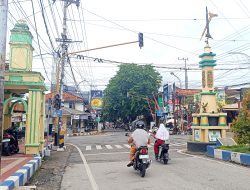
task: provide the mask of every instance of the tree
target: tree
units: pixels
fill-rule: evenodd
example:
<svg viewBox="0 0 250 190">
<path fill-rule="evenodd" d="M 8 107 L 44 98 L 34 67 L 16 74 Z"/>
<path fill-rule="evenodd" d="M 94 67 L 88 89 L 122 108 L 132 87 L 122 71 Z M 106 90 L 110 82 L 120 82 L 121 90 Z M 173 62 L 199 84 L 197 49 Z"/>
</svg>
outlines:
<svg viewBox="0 0 250 190">
<path fill-rule="evenodd" d="M 115 76 L 110 80 L 108 85 L 104 92 L 104 107 L 102 112 L 105 120 L 110 121 L 116 121 L 119 119 L 123 120 L 123 122 L 127 122 L 133 120 L 139 115 L 150 116 L 150 110 L 148 106 L 147 98 L 152 98 L 154 94 L 157 94 L 160 86 L 161 78 L 160 74 L 154 70 L 153 66 L 149 65 L 123 64 L 119 66 L 119 70 Z M 153 104 L 152 100 L 149 104 Z M 154 105 L 151 106 L 154 107 Z"/>
<path fill-rule="evenodd" d="M 232 126 L 233 131 L 235 134 L 235 140 L 240 144 L 250 144 L 250 90 L 248 90 L 244 95 L 243 101 L 242 104 L 242 108 L 239 113 L 238 117 L 233 121 Z"/>
</svg>

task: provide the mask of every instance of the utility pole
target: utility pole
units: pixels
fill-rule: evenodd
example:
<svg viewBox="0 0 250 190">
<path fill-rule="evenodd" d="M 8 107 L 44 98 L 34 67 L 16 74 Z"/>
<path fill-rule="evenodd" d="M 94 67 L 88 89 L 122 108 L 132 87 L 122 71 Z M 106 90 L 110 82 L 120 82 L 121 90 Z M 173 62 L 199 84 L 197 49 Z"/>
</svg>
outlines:
<svg viewBox="0 0 250 190">
<path fill-rule="evenodd" d="M 174 82 L 173 84 L 172 99 L 173 106 L 173 110 L 174 124 L 174 128 L 177 129 L 176 126 L 177 122 L 176 124 L 176 110 L 175 112 L 176 106 L 175 107 L 176 103 L 176 87 Z M 177 133 L 177 130 L 176 131 Z"/>
<path fill-rule="evenodd" d="M 0 0 L 0 21 L 1 25 L 0 30 L 0 175 L 1 173 L 1 165 L 2 147 L 2 142 L 3 124 L 3 112 L 4 94 L 4 80 L 5 64 L 6 48 L 6 44 L 7 26 L 7 22 L 8 4 L 8 0 Z"/>
<path fill-rule="evenodd" d="M 179 58 L 178 56 L 178 60 L 184 60 L 185 64 L 185 70 L 184 68 L 185 72 L 185 89 L 188 89 L 188 80 L 187 69 L 186 60 L 187 62 L 188 58 Z"/>
<path fill-rule="evenodd" d="M 185 64 L 185 70 L 184 68 L 185 72 L 185 89 L 188 89 L 188 80 L 187 67 L 187 63 L 186 63 L 188 59 L 189 58 L 179 58 L 178 56 L 178 60 L 184 60 Z M 181 128 L 183 132 L 183 127 L 184 129 L 183 124 L 183 119 L 182 106 L 182 102 L 185 106 L 186 101 L 186 97 L 185 96 L 183 102 L 181 101 L 179 105 L 181 118 Z"/>
<path fill-rule="evenodd" d="M 81 0 L 60 0 L 64 2 L 63 11 L 63 32 L 61 35 L 62 38 L 61 39 L 57 38 L 56 41 L 58 42 L 62 42 L 62 53 L 60 75 L 60 81 L 59 90 L 58 89 L 58 83 L 57 86 L 57 94 L 59 92 L 59 96 L 62 104 L 63 100 L 64 74 L 64 69 L 66 61 L 67 63 L 68 47 L 68 43 L 72 42 L 72 40 L 67 38 L 67 9 L 72 3 L 79 7 L 80 1 Z M 64 135 L 61 135 L 62 116 L 63 115 L 60 115 L 58 121 L 58 132 L 57 137 L 58 135 L 57 143 L 59 140 L 59 149 L 61 149 L 62 150 L 64 146 Z M 59 106 L 60 113 L 62 113 L 61 106 Z M 53 0 L 54 3 L 57 0 Z"/>
</svg>

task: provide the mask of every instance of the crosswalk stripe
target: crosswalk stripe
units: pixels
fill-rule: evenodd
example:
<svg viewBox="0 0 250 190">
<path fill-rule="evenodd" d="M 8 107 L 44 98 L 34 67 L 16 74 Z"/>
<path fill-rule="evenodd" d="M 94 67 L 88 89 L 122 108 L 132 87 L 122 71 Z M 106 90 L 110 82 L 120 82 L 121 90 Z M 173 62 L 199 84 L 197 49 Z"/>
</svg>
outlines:
<svg viewBox="0 0 250 190">
<path fill-rule="evenodd" d="M 107 149 L 112 149 L 114 148 L 110 145 L 105 145 Z"/>
<path fill-rule="evenodd" d="M 88 151 L 92 150 L 92 146 L 95 146 L 97 150 L 100 150 L 104 148 L 105 146 L 105 148 L 110 150 L 115 148 L 120 149 L 124 148 L 124 147 L 128 148 L 132 147 L 128 144 L 124 144 L 120 145 L 86 145 L 86 151 Z M 170 143 L 169 145 L 173 147 L 174 146 L 186 146 L 186 143 L 180 143 L 182 142 L 178 143 L 179 142 L 175 143 Z M 150 143 L 148 146 L 148 148 L 150 148 L 154 147 L 154 143 Z"/>
<path fill-rule="evenodd" d="M 120 149 L 124 148 L 120 145 L 115 145 L 116 148 Z"/>
<path fill-rule="evenodd" d="M 130 148 L 131 146 L 127 144 L 123 144 L 125 147 Z"/>
<path fill-rule="evenodd" d="M 96 149 L 100 150 L 101 149 L 102 149 L 101 145 L 96 145 Z"/>
<path fill-rule="evenodd" d="M 86 146 L 86 150 L 91 150 L 91 145 L 87 145 L 89 146 Z"/>
</svg>

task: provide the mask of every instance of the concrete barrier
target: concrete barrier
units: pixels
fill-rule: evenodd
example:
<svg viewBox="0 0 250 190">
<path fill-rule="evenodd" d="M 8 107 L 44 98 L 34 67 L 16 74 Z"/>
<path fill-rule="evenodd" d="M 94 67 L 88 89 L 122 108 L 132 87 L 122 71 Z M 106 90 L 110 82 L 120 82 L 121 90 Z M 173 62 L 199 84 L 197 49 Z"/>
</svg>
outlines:
<svg viewBox="0 0 250 190">
<path fill-rule="evenodd" d="M 249 165 L 250 167 L 250 154 L 241 154 L 240 157 L 241 163 L 245 165 Z"/>
<path fill-rule="evenodd" d="M 226 161 L 230 161 L 244 165 L 250 166 L 250 154 L 241 153 L 237 152 L 232 152 L 227 150 L 217 149 L 218 146 L 207 146 L 207 156 L 214 158 L 219 159 Z"/>
</svg>

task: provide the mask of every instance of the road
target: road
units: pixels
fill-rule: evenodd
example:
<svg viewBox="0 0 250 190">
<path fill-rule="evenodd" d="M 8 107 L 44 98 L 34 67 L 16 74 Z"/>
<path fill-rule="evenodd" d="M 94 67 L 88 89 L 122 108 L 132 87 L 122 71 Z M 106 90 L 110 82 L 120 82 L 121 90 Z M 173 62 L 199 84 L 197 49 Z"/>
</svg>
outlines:
<svg viewBox="0 0 250 190">
<path fill-rule="evenodd" d="M 96 136 L 86 136 L 70 137 L 66 139 L 66 143 L 70 143 L 76 146 L 68 161 L 68 165 L 64 174 L 61 186 L 62 190 L 70 189 L 73 190 L 81 189 L 88 190 L 121 190 L 125 189 L 136 190 L 146 190 L 163 189 L 178 190 L 182 189 L 187 190 L 201 189 L 210 190 L 217 189 L 224 190 L 249 189 L 250 185 L 250 169 L 242 166 L 211 159 L 201 155 L 193 155 L 185 154 L 182 150 L 186 150 L 186 143 L 190 137 L 183 135 L 171 135 L 170 160 L 168 165 L 164 165 L 154 160 L 153 147 L 149 148 L 150 155 L 153 161 L 144 178 L 140 177 L 138 172 L 132 168 L 127 168 L 126 165 L 128 163 L 129 149 L 126 144 L 127 137 L 124 132 L 117 132 L 104 135 Z M 68 144 L 67 146 L 72 146 Z"/>
</svg>

